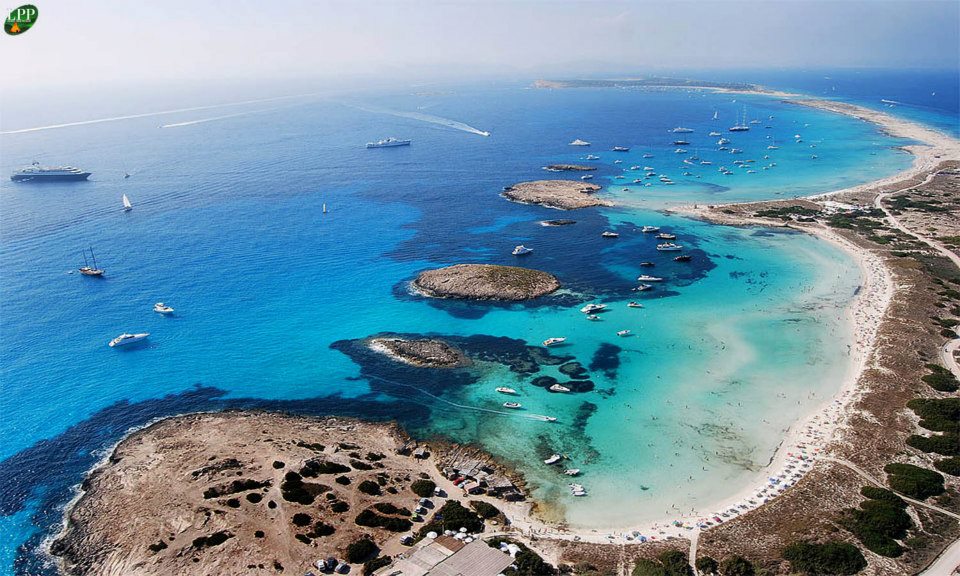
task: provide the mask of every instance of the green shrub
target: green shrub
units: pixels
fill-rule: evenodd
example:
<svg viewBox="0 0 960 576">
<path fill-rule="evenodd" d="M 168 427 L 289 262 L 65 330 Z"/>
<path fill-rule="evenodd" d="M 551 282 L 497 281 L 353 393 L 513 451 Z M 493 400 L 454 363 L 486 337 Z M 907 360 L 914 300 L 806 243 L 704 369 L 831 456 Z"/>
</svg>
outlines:
<svg viewBox="0 0 960 576">
<path fill-rule="evenodd" d="M 953 457 L 940 459 L 933 464 L 941 472 L 954 476 L 960 476 L 960 457 Z"/>
<path fill-rule="evenodd" d="M 921 500 L 940 494 L 944 492 L 944 479 L 942 475 L 934 471 L 909 464 L 893 463 L 885 466 L 884 471 L 888 474 L 887 483 L 896 491 L 916 499 Z"/>
<path fill-rule="evenodd" d="M 458 531 L 461 527 L 466 528 L 470 532 L 480 532 L 483 528 L 483 520 L 478 517 L 476 513 L 467 508 L 463 507 L 460 503 L 454 500 L 448 500 L 433 516 L 427 524 L 421 528 L 419 534 L 422 536 L 431 531 L 442 533 L 446 530 Z"/>
<path fill-rule="evenodd" d="M 741 556 L 735 555 L 724 559 L 720 566 L 720 573 L 724 576 L 755 576 L 755 570 L 751 562 Z"/>
<path fill-rule="evenodd" d="M 790 545 L 784 550 L 783 557 L 790 562 L 792 570 L 812 575 L 852 575 L 857 573 L 867 566 L 866 560 L 858 548 L 848 543 L 842 542 L 830 542 L 822 544 L 816 544 L 804 542 L 797 542 Z"/>
<path fill-rule="evenodd" d="M 957 379 L 948 369 L 936 364 L 926 364 L 926 368 L 932 372 L 924 376 L 921 379 L 936 390 L 943 392 L 954 392 L 958 390 L 958 383 Z M 942 326 L 945 328 L 950 328 L 950 326 Z"/>
<path fill-rule="evenodd" d="M 670 576 L 693 576 L 693 570 L 689 565 L 688 554 L 682 551 L 674 549 L 665 551 L 660 554 L 658 558 Z"/>
<path fill-rule="evenodd" d="M 518 546 L 519 550 L 515 557 L 515 561 L 516 569 L 509 568 L 503 572 L 508 576 L 555 576 L 557 572 L 556 568 L 546 562 L 537 554 L 521 543 L 505 537 L 496 537 L 486 541 L 488 545 L 499 550 L 501 544 L 506 542 Z M 584 568 L 583 563 L 580 563 L 576 568 Z M 593 567 L 588 565 L 590 570 L 593 571 Z"/>
<path fill-rule="evenodd" d="M 390 556 L 383 556 L 368 561 L 363 564 L 362 572 L 363 576 L 369 576 L 377 570 L 390 564 L 392 560 Z"/>
<path fill-rule="evenodd" d="M 896 557 L 902 554 L 903 550 L 896 540 L 904 538 L 912 524 L 910 517 L 905 511 L 906 503 L 890 491 L 880 488 L 866 487 L 860 492 L 869 498 L 860 504 L 860 508 L 846 510 L 840 523 L 861 541 L 867 549 L 879 555 L 890 557 Z"/>
<path fill-rule="evenodd" d="M 406 518 L 389 517 L 381 516 L 369 508 L 364 510 L 356 517 L 355 522 L 357 525 L 369 527 L 381 527 L 389 531 L 396 532 L 404 532 L 410 530 L 413 524 L 410 520 Z"/>
<path fill-rule="evenodd" d="M 367 538 L 362 538 L 348 545 L 346 551 L 346 558 L 349 563 L 356 563 L 363 562 L 380 551 L 373 541 Z"/>
<path fill-rule="evenodd" d="M 434 495 L 436 485 L 433 481 L 424 479 L 418 479 L 411 484 L 411 490 L 417 495 L 421 497 L 430 497 Z"/>
<path fill-rule="evenodd" d="M 380 486 L 378 483 L 370 480 L 364 480 L 356 487 L 359 491 L 369 495 L 375 496 L 381 494 Z"/>
<path fill-rule="evenodd" d="M 477 500 L 470 500 L 469 504 L 480 516 L 486 519 L 494 518 L 501 515 L 501 511 L 496 507 L 488 502 Z"/>
<path fill-rule="evenodd" d="M 639 559 L 633 569 L 632 576 L 669 576 L 662 564 L 653 560 L 643 559 Z"/>
<path fill-rule="evenodd" d="M 907 406 L 913 410 L 920 418 L 920 426 L 932 431 L 945 432 L 957 430 L 960 426 L 960 398 L 944 398 L 940 399 L 930 398 L 917 398 L 908 402 Z"/>
<path fill-rule="evenodd" d="M 914 434 L 907 438 L 906 443 L 910 446 L 924 452 L 939 454 L 945 456 L 956 456 L 960 455 L 960 433 L 954 431 L 933 435 L 928 437 Z"/>
<path fill-rule="evenodd" d="M 716 574 L 719 568 L 719 563 L 711 557 L 707 556 L 702 556 L 696 560 L 695 565 L 696 569 L 703 575 L 712 575 Z"/>
</svg>

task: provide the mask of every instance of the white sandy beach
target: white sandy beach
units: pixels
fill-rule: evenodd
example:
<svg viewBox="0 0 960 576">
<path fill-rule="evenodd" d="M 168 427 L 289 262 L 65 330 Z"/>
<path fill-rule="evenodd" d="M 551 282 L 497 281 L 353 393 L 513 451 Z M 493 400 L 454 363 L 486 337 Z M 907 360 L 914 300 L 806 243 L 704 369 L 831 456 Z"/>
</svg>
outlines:
<svg viewBox="0 0 960 576">
<path fill-rule="evenodd" d="M 861 373 L 874 361 L 873 355 L 878 331 L 894 293 L 893 276 L 880 256 L 856 246 L 826 226 L 802 227 L 802 229 L 849 252 L 858 263 L 864 283 L 846 312 L 854 330 L 854 342 L 850 367 L 836 394 L 790 428 L 770 463 L 754 475 L 754 479 L 732 495 L 709 506 L 634 527 L 603 530 L 579 530 L 547 525 L 530 515 L 530 505 L 509 505 L 506 510 L 514 526 L 525 533 L 550 538 L 569 539 L 600 543 L 621 542 L 643 538 L 656 540 L 672 537 L 690 538 L 693 532 L 713 525 L 713 517 L 731 518 L 756 508 L 785 491 L 815 465 L 819 457 L 829 455 L 828 450 L 838 430 L 845 426 L 853 403 L 861 394 L 859 386 Z M 798 95 L 777 92 L 778 97 L 791 98 L 791 102 L 853 117 L 877 124 L 886 134 L 919 142 L 903 147 L 915 157 L 910 168 L 888 177 L 857 186 L 810 196 L 811 200 L 847 193 L 892 191 L 887 189 L 894 184 L 929 173 L 943 160 L 960 159 L 960 141 L 937 131 L 884 113 L 857 106 L 824 100 L 800 99 Z M 707 209 L 684 206 L 673 211 L 696 217 L 706 217 Z M 745 223 L 763 225 L 761 221 Z"/>
</svg>

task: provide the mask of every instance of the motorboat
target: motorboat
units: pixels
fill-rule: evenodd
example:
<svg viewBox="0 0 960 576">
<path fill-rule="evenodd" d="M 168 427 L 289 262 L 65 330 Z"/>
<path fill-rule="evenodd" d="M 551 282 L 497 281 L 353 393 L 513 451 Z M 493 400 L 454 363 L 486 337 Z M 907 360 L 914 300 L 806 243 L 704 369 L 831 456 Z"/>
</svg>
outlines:
<svg viewBox="0 0 960 576">
<path fill-rule="evenodd" d="M 522 404 L 515 402 L 504 402 L 502 406 L 506 408 L 513 409 L 518 409 L 522 408 Z"/>
<path fill-rule="evenodd" d="M 672 128 L 671 133 L 690 133 L 694 132 L 694 130 L 689 128 L 683 127 L 677 127 L 673 129 Z"/>
<path fill-rule="evenodd" d="M 644 225 L 641 230 L 641 232 L 646 233 L 652 233 L 657 232 L 661 229 L 660 228 L 656 226 Z"/>
<path fill-rule="evenodd" d="M 662 232 L 656 236 L 656 238 L 666 240 L 671 240 L 676 239 L 676 235 L 670 233 Z"/>
<path fill-rule="evenodd" d="M 517 394 L 517 390 L 507 387 L 498 387 L 494 390 L 499 393 L 512 395 Z"/>
<path fill-rule="evenodd" d="M 641 292 L 650 290 L 654 288 L 654 286 L 649 284 L 641 284 L 634 288 L 634 291 L 639 291 Z"/>
<path fill-rule="evenodd" d="M 609 231 L 605 231 L 601 233 L 601 236 L 607 238 L 615 238 L 619 237 L 619 234 L 615 232 Z"/>
<path fill-rule="evenodd" d="M 642 155 L 642 158 L 653 158 L 654 156 L 653 154 L 647 153 Z"/>
<path fill-rule="evenodd" d="M 645 274 L 637 277 L 637 280 L 643 282 L 659 282 L 663 281 L 663 278 Z"/>
<path fill-rule="evenodd" d="M 612 151 L 617 152 L 629 152 L 629 148 L 627 147 L 620 146 L 616 146 L 612 148 Z"/>
<path fill-rule="evenodd" d="M 622 160 L 618 159 L 616 160 L 614 160 L 614 164 L 622 164 Z"/>
<path fill-rule="evenodd" d="M 512 255 L 518 256 L 525 255 L 529 254 L 533 252 L 532 248 L 525 247 L 524 245 L 517 245 L 512 252 Z"/>
<path fill-rule="evenodd" d="M 580 312 L 587 314 L 590 314 L 604 310 L 607 306 L 604 304 L 598 304 L 590 303 L 581 308 Z"/>
<path fill-rule="evenodd" d="M 574 146 L 590 146 L 590 142 L 588 142 L 578 138 L 573 141 L 569 143 L 569 145 Z"/>
<path fill-rule="evenodd" d="M 108 345 L 111 347 L 116 347 L 131 344 L 145 339 L 151 334 L 147 333 L 140 333 L 134 334 L 124 333 L 110 341 Z"/>
<path fill-rule="evenodd" d="M 593 179 L 593 175 L 591 175 L 587 174 L 589 175 L 584 175 L 579 178 L 584 181 Z"/>
<path fill-rule="evenodd" d="M 542 344 L 543 346 L 548 347 L 560 344 L 566 341 L 568 339 L 565 337 L 552 337 L 543 341 Z"/>
<path fill-rule="evenodd" d="M 679 262 L 688 262 L 692 260 L 692 256 L 688 255 L 679 255 L 674 258 L 674 261 Z"/>
<path fill-rule="evenodd" d="M 560 384 L 552 384 L 548 389 L 549 391 L 563 393 L 572 391 L 567 387 Z"/>
<path fill-rule="evenodd" d="M 659 251 L 678 251 L 682 250 L 682 246 L 672 243 L 666 243 L 658 244 L 656 249 Z"/>
<path fill-rule="evenodd" d="M 587 493 L 583 486 L 579 484 L 570 484 L 571 494 L 576 497 L 582 497 L 587 495 Z"/>
<path fill-rule="evenodd" d="M 590 314 L 586 316 L 587 321 L 588 320 L 593 321 L 599 320 L 601 318 L 597 315 L 593 314 Z"/>
<path fill-rule="evenodd" d="M 553 454 L 548 458 L 544 460 L 544 463 L 548 465 L 552 465 L 557 463 L 563 460 L 563 456 L 559 454 Z"/>
<path fill-rule="evenodd" d="M 654 267 L 656 263 L 648 261 L 644 261 L 639 263 L 639 266 L 644 267 Z"/>
<path fill-rule="evenodd" d="M 577 468 L 570 468 L 572 469 L 568 469 L 564 470 L 564 474 L 570 476 L 577 476 L 580 474 L 581 470 Z"/>
<path fill-rule="evenodd" d="M 542 416 L 542 419 L 547 422 L 556 422 L 557 420 L 557 418 L 556 417 L 548 416 Z"/>
<path fill-rule="evenodd" d="M 685 140 L 679 139 L 673 141 L 673 145 L 678 146 L 685 146 L 690 144 L 690 142 Z"/>
<path fill-rule="evenodd" d="M 717 137 L 721 136 L 721 133 L 716 131 L 711 131 L 708 135 L 708 136 L 713 137 Z"/>
<path fill-rule="evenodd" d="M 162 302 L 157 302 L 153 307 L 153 311 L 162 314 L 171 314 L 175 311 L 173 308 L 166 305 Z"/>
<path fill-rule="evenodd" d="M 633 301 L 632 301 L 627 304 L 627 307 L 632 308 L 643 308 L 643 305 L 637 302 Z"/>
<path fill-rule="evenodd" d="M 632 330 L 626 329 L 625 330 L 621 330 L 617 332 L 617 335 L 621 337 L 625 337 L 630 335 Z"/>
<path fill-rule="evenodd" d="M 596 155 L 594 155 L 590 154 L 592 155 L 587 155 L 585 158 L 585 160 L 596 160 L 600 159 L 600 157 Z"/>
</svg>

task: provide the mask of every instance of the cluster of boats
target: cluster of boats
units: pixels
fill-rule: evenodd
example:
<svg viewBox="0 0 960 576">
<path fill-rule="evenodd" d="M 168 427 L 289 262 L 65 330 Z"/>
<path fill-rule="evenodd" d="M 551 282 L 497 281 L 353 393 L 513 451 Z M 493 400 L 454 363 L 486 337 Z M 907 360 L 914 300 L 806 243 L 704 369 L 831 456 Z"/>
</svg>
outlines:
<svg viewBox="0 0 960 576">
<path fill-rule="evenodd" d="M 105 270 L 99 267 L 92 246 L 89 250 L 90 258 L 87 258 L 87 250 L 83 250 L 84 265 L 78 268 L 78 272 L 82 275 L 92 277 L 101 278 L 105 275 Z M 123 333 L 108 342 L 108 346 L 112 348 L 119 347 L 142 341 L 149 337 L 151 333 L 145 332 L 140 333 Z M 153 305 L 153 311 L 162 315 L 169 315 L 173 314 L 175 310 L 163 302 L 158 302 Z"/>
<path fill-rule="evenodd" d="M 578 483 L 570 483 L 569 487 L 573 496 L 580 497 L 586 496 L 587 492 L 583 485 Z M 560 454 L 554 453 L 548 458 L 544 460 L 544 464 L 551 466 L 558 464 L 567 459 L 567 457 Z M 578 468 L 566 468 L 563 473 L 568 476 L 574 477 L 579 476 L 581 470 Z"/>
</svg>

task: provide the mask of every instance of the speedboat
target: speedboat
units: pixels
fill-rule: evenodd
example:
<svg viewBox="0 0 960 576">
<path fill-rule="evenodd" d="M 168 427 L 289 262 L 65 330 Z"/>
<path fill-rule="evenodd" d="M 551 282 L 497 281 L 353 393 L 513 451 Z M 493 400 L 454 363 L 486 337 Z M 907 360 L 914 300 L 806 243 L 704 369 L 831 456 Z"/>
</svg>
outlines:
<svg viewBox="0 0 960 576">
<path fill-rule="evenodd" d="M 590 146 L 590 142 L 585 141 L 578 138 L 573 141 L 569 143 L 569 145 L 574 146 Z"/>
<path fill-rule="evenodd" d="M 494 390 L 499 393 L 506 394 L 517 394 L 517 390 L 507 387 L 498 387 Z"/>
<path fill-rule="evenodd" d="M 655 266 L 655 263 L 647 261 L 645 261 L 639 263 L 639 266 L 644 267 L 651 267 Z"/>
<path fill-rule="evenodd" d="M 717 142 L 717 145 L 722 146 L 730 143 L 731 141 L 728 139 L 724 138 L 720 138 Z"/>
<path fill-rule="evenodd" d="M 673 145 L 678 146 L 683 146 L 688 145 L 691 143 L 688 141 L 680 139 L 673 141 Z"/>
<path fill-rule="evenodd" d="M 580 469 L 576 468 L 571 468 L 573 469 L 568 469 L 564 470 L 564 474 L 570 476 L 575 476 L 579 475 L 580 471 Z"/>
<path fill-rule="evenodd" d="M 597 160 L 601 157 L 594 155 L 588 155 L 584 158 L 587 160 Z"/>
<path fill-rule="evenodd" d="M 555 345 L 560 344 L 566 341 L 568 339 L 565 337 L 552 337 L 543 341 L 542 344 L 543 346 L 548 347 Z"/>
<path fill-rule="evenodd" d="M 650 233 L 657 232 L 661 229 L 660 228 L 656 226 L 644 225 L 641 230 L 641 232 L 646 233 Z"/>
<path fill-rule="evenodd" d="M 593 321 L 599 320 L 601 318 L 597 315 L 593 314 L 590 314 L 586 316 L 587 321 L 588 320 Z"/>
<path fill-rule="evenodd" d="M 612 151 L 617 152 L 629 152 L 629 147 L 616 146 L 612 148 Z"/>
<path fill-rule="evenodd" d="M 109 342 L 109 347 L 116 347 L 134 343 L 145 339 L 151 334 L 147 333 L 139 333 L 135 334 L 123 333 Z"/>
<path fill-rule="evenodd" d="M 503 407 L 511 409 L 519 409 L 523 406 L 519 403 L 515 402 L 505 402 L 504 404 L 503 402 Z"/>
<path fill-rule="evenodd" d="M 712 161 L 704 160 L 703 160 L 699 162 L 702 165 L 712 165 Z"/>
<path fill-rule="evenodd" d="M 554 454 L 549 457 L 549 458 L 544 460 L 544 463 L 548 465 L 552 465 L 557 463 L 561 461 L 563 458 L 560 454 Z"/>
<path fill-rule="evenodd" d="M 682 148 L 678 148 L 674 150 L 675 155 L 676 154 L 683 154 L 687 153 L 687 150 Z"/>
<path fill-rule="evenodd" d="M 586 496 L 587 493 L 583 486 L 579 484 L 570 484 L 570 487 L 572 495 L 578 497 Z"/>
<path fill-rule="evenodd" d="M 554 384 L 549 387 L 548 390 L 554 392 L 559 392 L 563 393 L 572 391 L 567 387 L 560 384 Z"/>
<path fill-rule="evenodd" d="M 663 278 L 644 274 L 637 277 L 637 280 L 643 282 L 659 282 L 663 281 Z"/>
<path fill-rule="evenodd" d="M 604 310 L 607 306 L 604 304 L 596 304 L 592 303 L 588 304 L 580 309 L 580 312 L 587 314 L 590 314 Z"/>
<path fill-rule="evenodd" d="M 691 261 L 692 257 L 693 256 L 687 255 L 680 255 L 676 257 L 675 256 L 674 261 L 679 262 L 687 262 Z"/>
<path fill-rule="evenodd" d="M 641 284 L 634 288 L 635 291 L 647 291 L 653 289 L 653 286 L 649 284 Z"/>
<path fill-rule="evenodd" d="M 647 153 L 642 155 L 642 158 L 653 158 L 654 156 L 653 154 Z"/>
<path fill-rule="evenodd" d="M 582 181 L 583 180 L 585 181 L 587 180 L 591 180 L 593 177 L 593 175 L 591 175 L 587 174 L 589 175 L 584 175 L 580 177 Z"/>
<path fill-rule="evenodd" d="M 617 335 L 621 337 L 625 337 L 630 335 L 632 330 L 626 329 L 625 330 L 621 330 L 617 332 Z"/>
<path fill-rule="evenodd" d="M 643 170 L 647 172 L 651 172 L 655 171 L 655 169 L 654 167 L 646 166 L 642 168 L 644 169 Z"/>
<path fill-rule="evenodd" d="M 542 419 L 547 422 L 556 422 L 557 420 L 557 418 L 556 417 L 548 416 L 543 416 Z"/>
<path fill-rule="evenodd" d="M 610 231 L 606 231 L 602 232 L 601 236 L 607 238 L 616 238 L 620 235 L 618 233 Z"/>
<path fill-rule="evenodd" d="M 657 244 L 657 251 L 678 251 L 682 250 L 682 246 L 672 243 L 667 243 Z"/>
<path fill-rule="evenodd" d="M 616 160 L 614 160 L 614 164 L 622 164 L 622 160 L 618 159 Z"/>
<path fill-rule="evenodd" d="M 153 306 L 153 311 L 158 313 L 165 314 L 170 314 L 174 312 L 173 308 L 165 305 L 163 302 L 158 302 Z"/>
<path fill-rule="evenodd" d="M 643 308 L 643 305 L 637 302 L 633 301 L 631 301 L 626 305 L 630 308 Z"/>
<path fill-rule="evenodd" d="M 689 128 L 683 127 L 677 127 L 673 129 L 672 128 L 671 133 L 690 133 L 694 132 L 694 130 Z"/>
<path fill-rule="evenodd" d="M 512 252 L 512 255 L 519 256 L 528 254 L 533 252 L 533 248 L 528 248 L 523 245 L 517 245 Z"/>
<path fill-rule="evenodd" d="M 666 240 L 671 240 L 676 239 L 676 235 L 668 233 L 662 232 L 656 236 L 656 238 Z"/>
<path fill-rule="evenodd" d="M 716 137 L 721 136 L 721 133 L 716 131 L 712 131 L 707 135 L 711 137 Z"/>
</svg>

